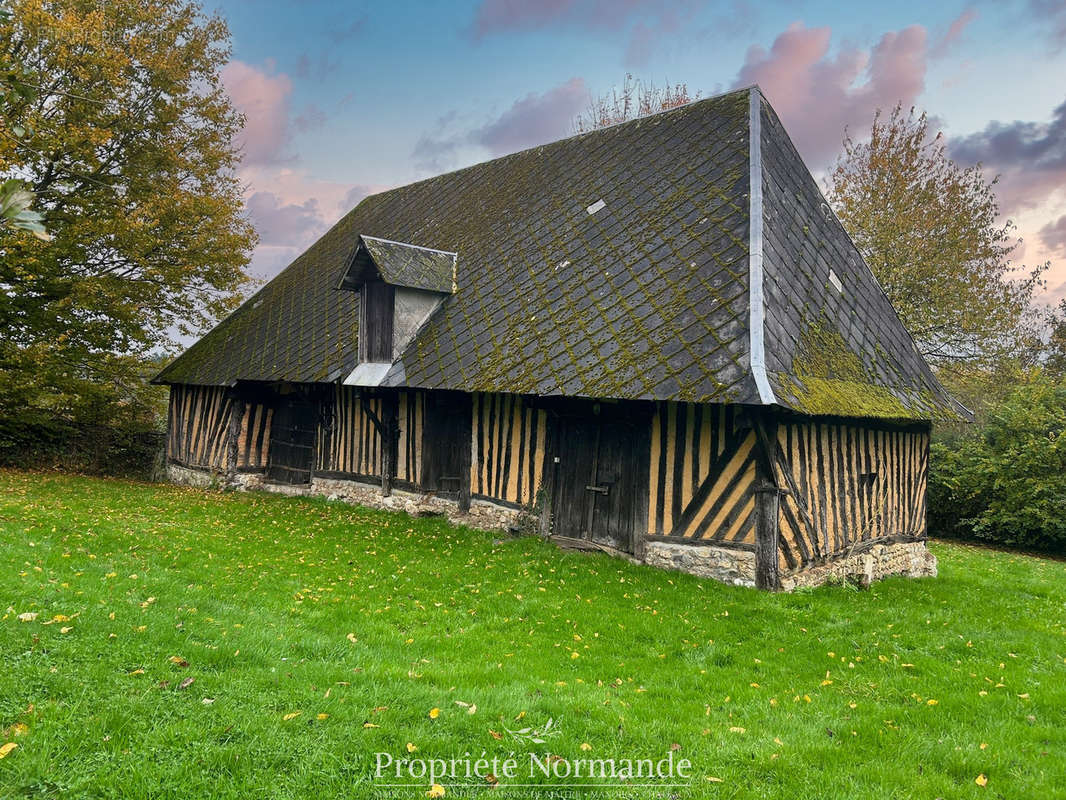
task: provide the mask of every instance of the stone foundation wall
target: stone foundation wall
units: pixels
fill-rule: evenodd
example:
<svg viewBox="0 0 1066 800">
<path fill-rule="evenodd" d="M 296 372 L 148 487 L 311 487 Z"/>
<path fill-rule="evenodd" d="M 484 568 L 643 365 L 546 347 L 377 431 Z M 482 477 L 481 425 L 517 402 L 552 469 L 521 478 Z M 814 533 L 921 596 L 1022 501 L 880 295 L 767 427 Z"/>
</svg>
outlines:
<svg viewBox="0 0 1066 800">
<path fill-rule="evenodd" d="M 337 479 L 315 478 L 307 485 L 289 485 L 266 482 L 260 473 L 238 473 L 233 477 L 237 490 L 262 490 L 290 496 L 318 496 L 377 509 L 405 512 L 413 516 L 443 516 L 455 523 L 483 530 L 531 529 L 530 513 L 472 499 L 470 512 L 460 512 L 455 501 L 402 490 L 394 490 L 390 497 L 382 497 L 379 485 Z M 780 588 L 786 591 L 851 580 L 866 584 L 890 575 L 918 577 L 937 576 L 937 563 L 924 542 L 876 544 L 864 552 L 841 556 L 825 563 L 812 565 L 798 572 L 781 576 Z M 706 545 L 648 541 L 645 546 L 644 562 L 651 566 L 680 571 L 734 585 L 755 586 L 755 555 L 753 551 Z M 223 473 L 168 464 L 167 475 L 172 482 L 204 488 L 222 488 L 229 477 Z"/>
<path fill-rule="evenodd" d="M 891 575 L 904 575 L 912 577 L 935 577 L 937 573 L 937 562 L 935 557 L 928 549 L 924 541 L 913 542 L 877 544 L 865 552 L 842 556 L 822 564 L 812 565 L 799 572 L 780 577 L 781 589 L 788 591 L 803 587 L 817 586 L 829 582 L 840 582 L 848 580 L 856 580 L 864 585 Z"/>
<path fill-rule="evenodd" d="M 822 564 L 811 565 L 801 571 L 780 577 L 780 588 L 785 591 L 817 586 L 830 582 L 856 581 L 865 585 L 891 575 L 904 575 L 912 577 L 936 577 L 938 564 L 924 542 L 876 544 L 864 552 L 841 556 Z M 646 543 L 645 563 L 662 568 L 677 570 L 735 585 L 755 586 L 755 553 L 750 551 L 703 545 L 650 541 Z"/>
<path fill-rule="evenodd" d="M 648 541 L 645 546 L 645 563 L 653 566 L 681 571 L 735 585 L 755 586 L 755 555 L 753 551 L 725 548 L 710 545 L 678 544 L 660 541 Z"/>
<path fill-rule="evenodd" d="M 192 468 L 168 462 L 166 466 L 166 475 L 168 482 L 200 488 L 219 488 L 226 484 L 226 474 L 205 468 L 203 469 Z"/>
<path fill-rule="evenodd" d="M 302 485 L 277 484 L 265 481 L 260 473 L 237 472 L 234 477 L 235 488 L 242 491 L 260 490 L 290 496 L 320 496 L 332 501 L 341 501 L 377 509 L 406 512 L 412 516 L 443 516 L 455 523 L 482 530 L 508 530 L 524 526 L 530 514 L 526 511 L 504 507 L 480 500 L 472 500 L 469 512 L 461 512 L 456 502 L 424 494 L 395 489 L 389 497 L 382 497 L 380 485 L 337 479 L 313 478 L 310 484 Z M 226 484 L 227 474 L 168 464 L 167 475 L 171 482 L 203 488 L 220 488 Z"/>
</svg>

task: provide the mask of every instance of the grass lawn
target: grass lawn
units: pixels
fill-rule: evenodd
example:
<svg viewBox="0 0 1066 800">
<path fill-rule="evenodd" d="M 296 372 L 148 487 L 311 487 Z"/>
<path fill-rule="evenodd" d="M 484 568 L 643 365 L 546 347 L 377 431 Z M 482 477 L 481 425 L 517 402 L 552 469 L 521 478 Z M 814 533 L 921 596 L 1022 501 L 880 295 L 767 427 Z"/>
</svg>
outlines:
<svg viewBox="0 0 1066 800">
<path fill-rule="evenodd" d="M 373 781 L 375 752 L 400 757 L 518 756 L 521 783 L 548 781 L 529 777 L 529 752 L 577 758 L 687 758 L 693 765 L 688 785 L 601 791 L 603 797 L 1050 798 L 1066 794 L 1066 563 L 955 545 L 935 544 L 942 576 L 929 580 L 889 579 L 866 591 L 835 587 L 775 596 L 633 565 L 604 556 L 564 552 L 533 538 L 501 540 L 445 522 L 310 500 L 255 494 L 222 494 L 166 486 L 0 471 L 0 743 L 17 743 L 0 762 L 0 796 L 305 798 L 424 797 L 429 780 Z M 447 796 L 553 796 L 547 791 L 470 789 L 443 780 Z M 544 728 L 550 718 L 559 732 L 538 745 L 508 731 Z M 418 784 L 406 789 L 381 789 L 384 781 Z"/>
</svg>

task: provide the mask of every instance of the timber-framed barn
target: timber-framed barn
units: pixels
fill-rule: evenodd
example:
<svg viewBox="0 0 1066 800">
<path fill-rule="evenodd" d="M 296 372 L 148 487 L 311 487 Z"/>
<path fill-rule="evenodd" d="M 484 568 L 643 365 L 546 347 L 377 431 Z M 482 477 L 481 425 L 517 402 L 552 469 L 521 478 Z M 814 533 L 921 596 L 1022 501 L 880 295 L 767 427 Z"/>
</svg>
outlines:
<svg viewBox="0 0 1066 800">
<path fill-rule="evenodd" d="M 368 197 L 248 301 L 163 370 L 156 380 L 171 386 L 167 458 L 175 480 L 215 479 L 298 492 L 412 495 L 466 510 L 472 505 L 506 511 L 566 545 L 607 550 L 649 563 L 764 588 L 790 588 L 827 579 L 936 572 L 926 545 L 926 479 L 931 423 L 969 415 L 939 384 L 759 90 L 753 87 L 542 146 Z"/>
</svg>

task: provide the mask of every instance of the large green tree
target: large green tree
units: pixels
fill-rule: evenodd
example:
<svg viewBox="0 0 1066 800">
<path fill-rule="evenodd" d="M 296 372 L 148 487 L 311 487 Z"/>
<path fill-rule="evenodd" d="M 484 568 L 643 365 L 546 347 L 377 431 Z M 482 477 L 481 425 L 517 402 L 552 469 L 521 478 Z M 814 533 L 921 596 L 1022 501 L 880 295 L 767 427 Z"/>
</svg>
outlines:
<svg viewBox="0 0 1066 800">
<path fill-rule="evenodd" d="M 38 410 L 46 414 L 100 420 L 137 403 L 148 354 L 171 347 L 174 335 L 198 332 L 232 308 L 246 279 L 244 269 L 255 235 L 242 211 L 241 186 L 235 172 L 240 158 L 232 143 L 243 122 L 220 85 L 219 71 L 229 58 L 229 33 L 221 18 L 205 16 L 197 4 L 181 0 L 13 0 L 10 17 L 0 21 L 0 46 L 9 62 L 23 66 L 20 82 L 32 89 L 6 107 L 0 131 L 0 176 L 21 178 L 33 192 L 53 239 L 47 244 L 19 231 L 0 234 L 0 412 Z"/>
<path fill-rule="evenodd" d="M 927 116 L 897 107 L 885 118 L 879 111 L 874 117 L 870 140 L 856 141 L 846 134 L 843 151 L 830 178 L 828 196 L 839 217 L 881 283 L 924 356 L 934 365 L 953 369 L 959 365 L 989 369 L 1003 362 L 1035 357 L 1039 330 L 1043 321 L 1032 305 L 1033 293 L 1041 284 L 1042 267 L 1027 272 L 1016 268 L 1011 259 L 1017 243 L 1012 237 L 1012 223 L 1000 221 L 994 179 L 989 182 L 979 166 L 964 169 L 948 157 L 941 134 L 932 135 Z"/>
</svg>

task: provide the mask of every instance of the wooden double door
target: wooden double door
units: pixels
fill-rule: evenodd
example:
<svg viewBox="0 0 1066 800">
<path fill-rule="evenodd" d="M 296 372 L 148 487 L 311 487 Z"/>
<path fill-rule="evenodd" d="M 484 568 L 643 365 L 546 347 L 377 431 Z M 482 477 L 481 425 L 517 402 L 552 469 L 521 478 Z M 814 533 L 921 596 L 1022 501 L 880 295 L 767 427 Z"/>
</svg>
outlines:
<svg viewBox="0 0 1066 800">
<path fill-rule="evenodd" d="M 641 408 L 623 404 L 588 404 L 586 413 L 563 413 L 555 418 L 554 450 L 553 535 L 582 541 L 592 546 L 603 545 L 628 553 L 638 553 L 647 527 L 649 436 L 648 416 Z"/>
<path fill-rule="evenodd" d="M 425 393 L 424 420 L 423 431 L 421 488 L 426 491 L 433 491 L 437 496 L 459 500 L 464 488 L 469 488 L 471 447 L 471 399 L 469 394 L 449 391 L 432 391 Z"/>
<path fill-rule="evenodd" d="M 313 463 L 316 426 L 317 403 L 310 398 L 301 394 L 281 395 L 276 405 L 270 428 L 270 442 L 266 477 L 270 480 L 290 484 L 305 484 L 310 482 Z"/>
</svg>

